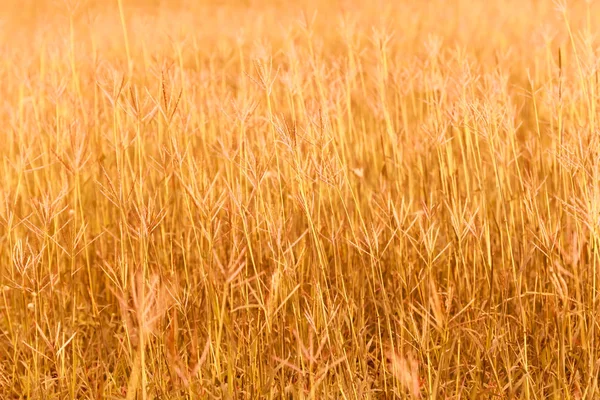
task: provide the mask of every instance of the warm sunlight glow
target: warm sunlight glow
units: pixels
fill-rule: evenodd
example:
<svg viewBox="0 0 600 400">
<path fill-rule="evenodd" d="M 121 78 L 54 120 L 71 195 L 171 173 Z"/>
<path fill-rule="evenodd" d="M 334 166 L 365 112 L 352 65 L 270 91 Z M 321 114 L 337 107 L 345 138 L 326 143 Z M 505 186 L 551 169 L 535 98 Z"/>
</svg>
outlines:
<svg viewBox="0 0 600 400">
<path fill-rule="evenodd" d="M 0 399 L 600 399 L 600 81 L 599 3 L 594 1 L 508 0 L 1 0 L 0 17 Z"/>
</svg>

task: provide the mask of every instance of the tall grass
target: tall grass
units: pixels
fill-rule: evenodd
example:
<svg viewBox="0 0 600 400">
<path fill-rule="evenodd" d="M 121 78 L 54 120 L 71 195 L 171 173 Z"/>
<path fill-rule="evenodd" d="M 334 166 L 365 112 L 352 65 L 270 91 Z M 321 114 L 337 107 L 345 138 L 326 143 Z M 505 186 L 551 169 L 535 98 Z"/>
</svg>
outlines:
<svg viewBox="0 0 600 400">
<path fill-rule="evenodd" d="M 448 398 L 591 399 L 599 397 L 600 147 L 598 119 L 598 4 L 588 2 L 556 3 L 530 0 L 446 1 L 275 1 L 217 2 L 132 0 L 63 2 L 9 0 L 0 6 L 3 28 L 0 34 L 0 289 L 0 397 L 5 399 L 354 398 Z"/>
</svg>

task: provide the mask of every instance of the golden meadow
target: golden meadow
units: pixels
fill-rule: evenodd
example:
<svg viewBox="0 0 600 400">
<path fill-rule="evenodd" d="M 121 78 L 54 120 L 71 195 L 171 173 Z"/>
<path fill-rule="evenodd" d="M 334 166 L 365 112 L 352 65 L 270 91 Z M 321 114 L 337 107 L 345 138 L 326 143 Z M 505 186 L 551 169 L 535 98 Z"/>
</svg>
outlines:
<svg viewBox="0 0 600 400">
<path fill-rule="evenodd" d="M 598 53 L 598 3 L 583 1 L 560 2 L 525 0 L 280 1 L 6 0 L 0 7 L 0 398 L 6 399 L 425 399 L 595 399 L 599 394 L 600 160 Z"/>
</svg>

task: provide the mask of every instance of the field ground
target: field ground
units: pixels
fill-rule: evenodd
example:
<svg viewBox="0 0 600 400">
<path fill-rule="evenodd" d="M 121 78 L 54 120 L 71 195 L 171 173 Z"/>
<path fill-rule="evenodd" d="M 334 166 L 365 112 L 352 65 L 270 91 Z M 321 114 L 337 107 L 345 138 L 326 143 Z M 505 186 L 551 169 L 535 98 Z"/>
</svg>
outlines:
<svg viewBox="0 0 600 400">
<path fill-rule="evenodd" d="M 334 1 L 56 0 L 4 0 L 0 12 L 0 399 L 394 399 L 594 399 L 600 397 L 600 150 L 598 2 L 527 0 Z"/>
</svg>

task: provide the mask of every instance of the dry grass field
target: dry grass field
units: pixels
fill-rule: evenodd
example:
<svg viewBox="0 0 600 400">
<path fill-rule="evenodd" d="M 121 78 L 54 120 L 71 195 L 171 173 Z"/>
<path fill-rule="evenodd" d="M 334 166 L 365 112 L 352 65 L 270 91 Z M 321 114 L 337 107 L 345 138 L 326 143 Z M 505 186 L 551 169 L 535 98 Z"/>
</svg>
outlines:
<svg viewBox="0 0 600 400">
<path fill-rule="evenodd" d="M 348 0 L 344 1 L 222 0 L 3 0 L 0 9 L 0 399 L 600 399 L 600 49 L 599 4 L 581 0 L 566 3 L 543 0 Z"/>
</svg>

